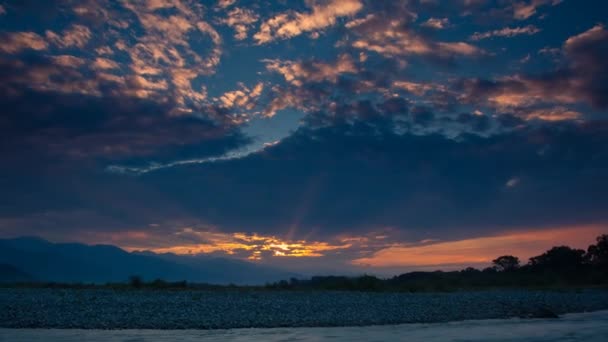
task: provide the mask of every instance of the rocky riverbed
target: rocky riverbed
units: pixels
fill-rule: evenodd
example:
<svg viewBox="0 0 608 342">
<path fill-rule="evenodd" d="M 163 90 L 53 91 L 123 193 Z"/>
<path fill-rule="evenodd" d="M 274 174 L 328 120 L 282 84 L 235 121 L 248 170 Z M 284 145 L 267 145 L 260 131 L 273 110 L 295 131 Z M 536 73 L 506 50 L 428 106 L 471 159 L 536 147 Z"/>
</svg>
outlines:
<svg viewBox="0 0 608 342">
<path fill-rule="evenodd" d="M 310 292 L 225 290 L 221 291 L 178 291 L 83 289 L 0 289 L 0 328 L 67 328 L 90 329 L 205 329 L 293 327 L 315 327 L 348 326 L 412 323 L 425 323 L 518 317 L 540 317 L 575 312 L 582 312 L 608 309 L 608 291 L 602 290 L 568 291 L 531 291 L 519 290 L 413 294 L 401 293 L 332 292 L 328 291 Z"/>
</svg>

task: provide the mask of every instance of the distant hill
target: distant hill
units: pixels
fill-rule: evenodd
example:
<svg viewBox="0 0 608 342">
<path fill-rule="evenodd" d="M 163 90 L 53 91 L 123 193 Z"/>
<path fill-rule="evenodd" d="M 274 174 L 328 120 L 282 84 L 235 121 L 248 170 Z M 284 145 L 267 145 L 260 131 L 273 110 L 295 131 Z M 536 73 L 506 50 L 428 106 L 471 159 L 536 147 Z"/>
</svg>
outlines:
<svg viewBox="0 0 608 342">
<path fill-rule="evenodd" d="M 18 269 L 11 265 L 5 264 L 0 264 L 0 283 L 9 283 L 28 282 L 33 280 L 33 278 L 27 274 Z"/>
<path fill-rule="evenodd" d="M 107 245 L 89 245 L 74 243 L 52 243 L 39 238 L 24 237 L 13 239 L 0 239 L 0 264 L 12 265 L 14 269 L 22 272 L 39 281 L 101 283 L 126 281 L 130 276 L 137 275 L 148 281 L 159 279 L 170 281 L 185 281 L 215 284 L 257 285 L 297 276 L 296 274 L 239 260 L 201 256 L 180 256 L 172 254 L 157 254 L 150 252 L 138 252 L 130 253 L 115 246 Z"/>
</svg>

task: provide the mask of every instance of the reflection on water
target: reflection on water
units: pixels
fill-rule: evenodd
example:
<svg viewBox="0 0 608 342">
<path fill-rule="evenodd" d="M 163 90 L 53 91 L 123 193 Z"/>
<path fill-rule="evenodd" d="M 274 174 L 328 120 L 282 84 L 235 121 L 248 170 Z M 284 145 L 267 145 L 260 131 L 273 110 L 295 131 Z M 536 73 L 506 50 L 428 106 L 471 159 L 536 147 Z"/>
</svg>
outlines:
<svg viewBox="0 0 608 342">
<path fill-rule="evenodd" d="M 412 324 L 385 326 L 334 328 L 290 328 L 215 330 L 211 331 L 183 330 L 162 331 L 158 330 L 116 330 L 112 331 L 90 330 L 0 329 L 0 341 L 63 342 L 121 342 L 224 341 L 427 341 L 599 341 L 605 341 L 608 334 L 608 311 L 564 315 L 560 320 L 522 320 L 518 319 L 502 320 L 469 321 L 437 324 Z"/>
</svg>

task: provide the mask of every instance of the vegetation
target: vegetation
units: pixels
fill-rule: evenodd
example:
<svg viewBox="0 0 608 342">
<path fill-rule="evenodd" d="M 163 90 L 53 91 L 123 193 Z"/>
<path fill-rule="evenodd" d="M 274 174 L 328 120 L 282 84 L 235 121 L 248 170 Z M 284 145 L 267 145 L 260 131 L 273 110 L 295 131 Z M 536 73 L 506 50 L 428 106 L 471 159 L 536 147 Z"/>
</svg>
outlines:
<svg viewBox="0 0 608 342">
<path fill-rule="evenodd" d="M 519 258 L 514 256 L 508 255 L 504 256 L 502 256 L 497 258 L 492 261 L 494 266 L 497 271 L 513 271 L 519 268 L 520 266 L 520 262 Z"/>
<path fill-rule="evenodd" d="M 367 275 L 359 277 L 343 277 L 337 276 L 313 277 L 308 280 L 293 279 L 267 285 L 268 288 L 298 290 L 306 289 L 329 290 L 392 291 L 406 291 L 410 292 L 429 291 L 447 291 L 473 289 L 482 289 L 512 287 L 560 288 L 608 286 L 608 235 L 602 235 L 597 238 L 596 244 L 591 245 L 586 251 L 565 246 L 554 247 L 542 254 L 531 258 L 527 264 L 521 266 L 519 257 L 509 255 L 501 256 L 493 260 L 493 266 L 480 270 L 473 268 L 450 272 L 410 272 L 388 279 L 380 279 L 376 277 Z"/>
<path fill-rule="evenodd" d="M 189 283 L 185 281 L 169 282 L 159 279 L 147 283 L 140 276 L 132 276 L 127 283 L 109 283 L 104 285 L 88 284 L 26 283 L 0 285 L 5 286 L 57 288 L 105 288 L 129 290 L 134 289 L 175 290 L 189 289 L 210 290 L 247 290 L 251 289 L 262 290 L 320 290 L 421 292 L 490 289 L 495 288 L 547 288 L 560 289 L 590 287 L 608 287 L 608 235 L 603 235 L 596 238 L 596 243 L 588 247 L 587 251 L 563 246 L 554 247 L 540 255 L 530 258 L 527 264 L 521 266 L 519 258 L 509 255 L 501 256 L 493 260 L 493 266 L 480 270 L 470 267 L 460 271 L 410 272 L 387 279 L 383 279 L 369 275 L 356 277 L 336 276 L 317 276 L 304 280 L 295 278 L 261 286 L 214 285 Z"/>
</svg>

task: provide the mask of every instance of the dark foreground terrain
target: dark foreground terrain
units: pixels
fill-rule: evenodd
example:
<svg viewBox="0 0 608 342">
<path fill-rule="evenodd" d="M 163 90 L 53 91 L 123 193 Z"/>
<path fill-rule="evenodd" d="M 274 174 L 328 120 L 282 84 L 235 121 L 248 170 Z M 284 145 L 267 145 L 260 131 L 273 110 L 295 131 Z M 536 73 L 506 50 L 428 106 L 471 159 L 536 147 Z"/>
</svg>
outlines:
<svg viewBox="0 0 608 342">
<path fill-rule="evenodd" d="M 608 309 L 608 291 L 602 290 L 567 291 L 537 291 L 517 290 L 415 294 L 403 293 L 375 293 L 357 292 L 244 290 L 200 291 L 81 289 L 48 289 L 6 288 L 0 290 L 0 328 L 71 328 L 94 329 L 207 329 L 261 327 L 349 326 L 408 323 L 425 323 L 480 319 L 520 317 L 549 317 L 556 314 L 602 310 Z"/>
</svg>

